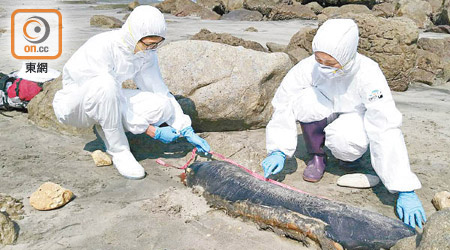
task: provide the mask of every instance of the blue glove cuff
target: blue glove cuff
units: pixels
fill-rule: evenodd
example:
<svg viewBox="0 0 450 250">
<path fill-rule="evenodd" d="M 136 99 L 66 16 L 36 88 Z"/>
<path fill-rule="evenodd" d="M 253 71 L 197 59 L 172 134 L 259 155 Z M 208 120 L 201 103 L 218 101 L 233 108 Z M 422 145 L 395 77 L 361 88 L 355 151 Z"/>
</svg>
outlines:
<svg viewBox="0 0 450 250">
<path fill-rule="evenodd" d="M 161 129 L 159 127 L 155 126 L 156 130 L 155 129 L 155 134 L 154 139 L 158 139 L 156 140 L 160 139 L 161 133 Z"/>
<path fill-rule="evenodd" d="M 269 154 L 271 155 L 275 155 L 283 157 L 284 160 L 286 157 L 286 155 L 282 152 L 278 150 L 276 151 L 274 151 Z"/>
<path fill-rule="evenodd" d="M 405 196 L 414 196 L 416 195 L 414 190 L 412 191 L 399 192 L 399 197 L 402 196 L 402 197 Z"/>
<path fill-rule="evenodd" d="M 185 128 L 180 131 L 180 133 L 184 136 L 194 133 L 194 131 L 192 127 L 190 126 L 189 126 Z"/>
</svg>

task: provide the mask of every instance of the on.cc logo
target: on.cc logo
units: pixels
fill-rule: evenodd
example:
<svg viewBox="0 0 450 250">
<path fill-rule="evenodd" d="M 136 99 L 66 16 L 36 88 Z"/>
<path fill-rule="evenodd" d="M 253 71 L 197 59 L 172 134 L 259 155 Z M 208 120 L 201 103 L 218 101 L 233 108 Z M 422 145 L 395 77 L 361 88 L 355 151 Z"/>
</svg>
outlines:
<svg viewBox="0 0 450 250">
<path fill-rule="evenodd" d="M 11 16 L 11 54 L 17 59 L 56 59 L 62 54 L 62 17 L 60 12 L 55 9 L 18 9 L 13 12 Z"/>
</svg>

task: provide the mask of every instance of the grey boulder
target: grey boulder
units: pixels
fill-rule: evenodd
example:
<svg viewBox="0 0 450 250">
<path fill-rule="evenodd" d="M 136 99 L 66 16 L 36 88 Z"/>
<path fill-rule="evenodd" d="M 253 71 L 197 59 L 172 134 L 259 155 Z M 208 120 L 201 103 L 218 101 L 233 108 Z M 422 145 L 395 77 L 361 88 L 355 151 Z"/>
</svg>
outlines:
<svg viewBox="0 0 450 250">
<path fill-rule="evenodd" d="M 205 131 L 224 131 L 254 129 L 264 127 L 270 119 L 273 110 L 270 102 L 277 88 L 292 64 L 287 55 L 283 53 L 267 53 L 205 41 L 197 41 L 192 40 L 174 42 L 162 47 L 158 53 L 161 71 L 164 79 L 172 93 L 177 96 L 185 112 L 191 116 L 195 129 Z"/>
</svg>

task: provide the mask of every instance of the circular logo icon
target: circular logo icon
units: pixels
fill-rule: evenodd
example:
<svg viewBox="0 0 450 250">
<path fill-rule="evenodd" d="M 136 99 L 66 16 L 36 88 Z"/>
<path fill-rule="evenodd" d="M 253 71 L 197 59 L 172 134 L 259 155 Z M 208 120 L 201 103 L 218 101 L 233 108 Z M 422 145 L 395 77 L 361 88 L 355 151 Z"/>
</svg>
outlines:
<svg viewBox="0 0 450 250">
<path fill-rule="evenodd" d="M 31 43 L 36 44 L 44 42 L 49 36 L 50 32 L 50 27 L 48 23 L 44 18 L 38 16 L 34 16 L 29 18 L 28 18 L 26 22 L 23 27 L 23 31 L 25 39 Z"/>
</svg>

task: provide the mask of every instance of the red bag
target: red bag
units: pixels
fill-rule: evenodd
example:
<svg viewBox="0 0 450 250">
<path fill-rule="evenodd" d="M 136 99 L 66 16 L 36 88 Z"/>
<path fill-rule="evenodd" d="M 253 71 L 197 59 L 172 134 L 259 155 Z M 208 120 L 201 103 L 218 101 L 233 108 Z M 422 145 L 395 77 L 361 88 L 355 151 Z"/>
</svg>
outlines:
<svg viewBox="0 0 450 250">
<path fill-rule="evenodd" d="M 38 83 L 20 78 L 17 78 L 13 83 L 8 89 L 7 92 L 9 98 L 13 98 L 18 96 L 22 101 L 29 101 L 35 96 L 42 90 L 42 87 Z"/>
</svg>

